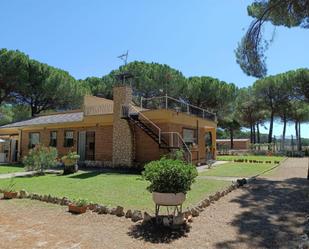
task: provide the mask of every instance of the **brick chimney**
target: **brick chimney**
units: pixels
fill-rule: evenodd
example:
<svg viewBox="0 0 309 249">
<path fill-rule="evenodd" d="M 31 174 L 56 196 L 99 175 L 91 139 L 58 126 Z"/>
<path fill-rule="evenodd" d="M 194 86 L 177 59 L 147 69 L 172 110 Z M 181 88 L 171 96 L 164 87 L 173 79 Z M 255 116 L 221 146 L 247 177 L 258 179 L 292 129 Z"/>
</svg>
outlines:
<svg viewBox="0 0 309 249">
<path fill-rule="evenodd" d="M 113 99 L 114 103 L 113 108 L 113 166 L 116 167 L 120 166 L 121 167 L 132 167 L 133 163 L 133 148 L 134 144 L 133 143 L 133 132 L 127 120 L 122 118 L 122 106 L 131 104 L 132 100 L 132 88 L 127 85 L 118 85 L 113 87 Z"/>
</svg>

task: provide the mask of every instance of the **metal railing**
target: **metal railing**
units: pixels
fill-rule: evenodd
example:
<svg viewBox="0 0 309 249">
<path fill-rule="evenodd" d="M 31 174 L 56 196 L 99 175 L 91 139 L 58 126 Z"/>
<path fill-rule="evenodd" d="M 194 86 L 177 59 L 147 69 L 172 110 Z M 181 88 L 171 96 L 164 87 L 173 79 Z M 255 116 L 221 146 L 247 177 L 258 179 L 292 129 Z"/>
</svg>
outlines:
<svg viewBox="0 0 309 249">
<path fill-rule="evenodd" d="M 148 118 L 137 108 L 131 104 L 122 107 L 123 109 L 123 117 L 129 117 L 130 114 L 131 116 L 132 114 L 133 118 L 135 113 L 137 115 L 139 120 L 145 124 L 158 136 L 159 144 L 161 144 L 161 128 Z"/>
<path fill-rule="evenodd" d="M 190 163 L 192 163 L 192 154 L 189 148 L 181 136 L 178 132 L 161 132 L 162 138 L 164 138 L 167 142 L 169 147 L 183 149 L 184 151 L 184 156 L 186 161 Z"/>
<path fill-rule="evenodd" d="M 147 98 L 141 97 L 140 106 L 141 109 L 169 109 L 174 110 L 177 112 L 181 112 L 186 113 L 190 115 L 194 115 L 203 118 L 215 121 L 217 121 L 217 119 L 216 114 L 208 110 L 192 105 L 176 99 L 172 97 L 165 95 L 166 96 Z"/>
<path fill-rule="evenodd" d="M 157 125 L 151 120 L 142 113 L 142 111 L 133 105 L 129 104 L 131 105 L 126 105 L 122 106 L 122 117 L 128 118 L 130 115 L 132 119 L 136 118 L 140 121 L 148 126 L 152 131 L 153 132 L 158 136 L 158 141 L 159 145 L 162 145 L 163 141 L 167 144 L 168 147 L 173 148 L 183 149 L 185 153 L 184 155 L 187 162 L 192 163 L 192 154 L 189 148 L 181 136 L 178 132 L 162 132 L 161 128 Z"/>
</svg>

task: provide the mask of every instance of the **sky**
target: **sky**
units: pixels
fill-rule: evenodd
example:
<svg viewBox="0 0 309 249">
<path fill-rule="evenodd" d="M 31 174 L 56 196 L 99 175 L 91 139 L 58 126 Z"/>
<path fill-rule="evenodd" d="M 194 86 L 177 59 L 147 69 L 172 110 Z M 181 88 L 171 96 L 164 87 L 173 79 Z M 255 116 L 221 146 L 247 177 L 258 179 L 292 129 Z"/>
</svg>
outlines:
<svg viewBox="0 0 309 249">
<path fill-rule="evenodd" d="M 243 87 L 251 85 L 256 79 L 245 75 L 236 62 L 234 51 L 252 20 L 247 14 L 246 7 L 253 1 L 245 0 L 110 0 L 43 0 L 0 0 L 0 48 L 17 49 L 26 53 L 32 58 L 67 71 L 77 79 L 82 79 L 89 76 L 95 76 L 100 77 L 119 67 L 123 63 L 116 57 L 129 49 L 129 62 L 136 60 L 166 64 L 180 71 L 186 76 L 211 76 Z M 303 67 L 309 67 L 309 53 L 308 49 L 309 31 L 298 28 L 289 29 L 278 26 L 275 30 L 274 40 L 267 53 L 268 74 L 271 75 Z M 302 135 L 309 138 L 309 125 L 302 124 Z M 270 37 L 274 30 L 273 26 L 269 25 L 265 28 L 266 36 Z M 280 124 L 275 124 L 274 135 L 281 135 L 282 128 Z M 288 125 L 287 135 L 295 133 L 293 125 Z M 265 128 L 261 131 L 267 132 Z"/>
</svg>

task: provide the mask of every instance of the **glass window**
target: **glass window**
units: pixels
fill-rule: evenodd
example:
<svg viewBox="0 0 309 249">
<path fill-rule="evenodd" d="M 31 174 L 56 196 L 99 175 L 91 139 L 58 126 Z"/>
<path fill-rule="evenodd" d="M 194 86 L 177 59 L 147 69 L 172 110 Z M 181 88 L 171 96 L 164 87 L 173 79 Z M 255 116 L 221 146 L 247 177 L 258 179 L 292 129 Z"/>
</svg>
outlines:
<svg viewBox="0 0 309 249">
<path fill-rule="evenodd" d="M 51 131 L 50 134 L 50 146 L 55 147 L 57 146 L 57 132 L 55 131 Z"/>
<path fill-rule="evenodd" d="M 35 145 L 39 144 L 40 140 L 40 133 L 35 132 L 35 133 L 33 132 L 31 133 L 29 133 L 29 148 L 34 148 L 35 146 Z"/>
<path fill-rule="evenodd" d="M 196 133 L 194 129 L 183 129 L 183 139 L 185 143 L 189 145 L 196 144 Z"/>
<path fill-rule="evenodd" d="M 72 131 L 65 131 L 64 138 L 64 147 L 73 147 L 74 145 L 74 132 Z"/>
</svg>

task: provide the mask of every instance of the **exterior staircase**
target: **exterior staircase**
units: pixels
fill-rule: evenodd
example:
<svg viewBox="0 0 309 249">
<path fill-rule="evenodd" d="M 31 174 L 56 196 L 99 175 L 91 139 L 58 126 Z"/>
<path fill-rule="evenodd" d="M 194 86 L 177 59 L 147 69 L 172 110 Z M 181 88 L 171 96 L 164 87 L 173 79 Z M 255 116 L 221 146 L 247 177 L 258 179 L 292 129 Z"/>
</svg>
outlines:
<svg viewBox="0 0 309 249">
<path fill-rule="evenodd" d="M 192 163 L 192 155 L 190 150 L 178 132 L 163 132 L 159 126 L 158 126 L 152 121 L 145 116 L 138 108 L 133 105 L 127 106 L 122 106 L 122 118 L 127 120 L 131 123 L 138 127 L 156 142 L 159 146 L 159 148 L 166 149 L 171 152 L 171 151 L 180 149 L 184 151 L 184 155 L 185 159 L 188 163 Z"/>
</svg>

